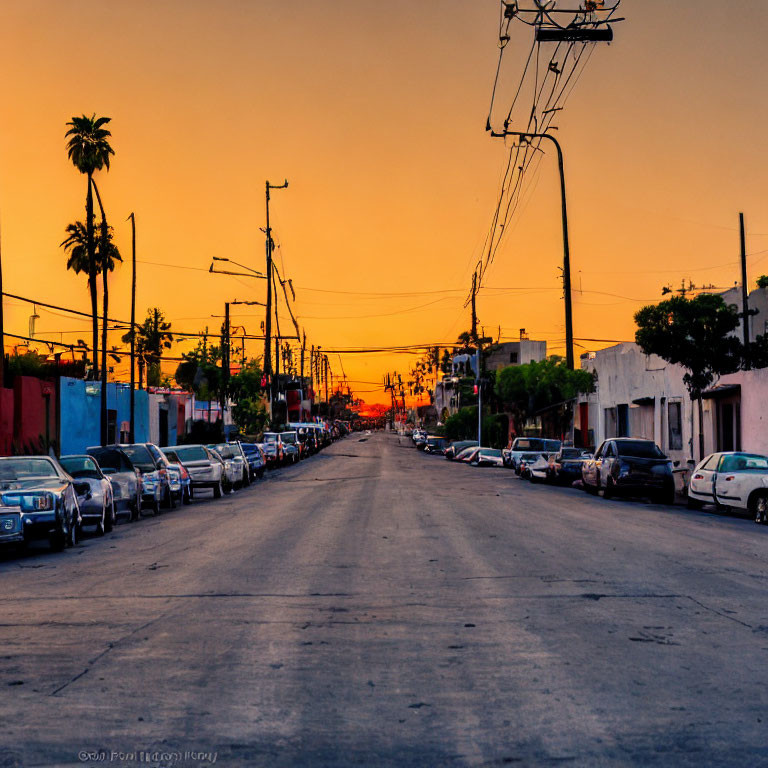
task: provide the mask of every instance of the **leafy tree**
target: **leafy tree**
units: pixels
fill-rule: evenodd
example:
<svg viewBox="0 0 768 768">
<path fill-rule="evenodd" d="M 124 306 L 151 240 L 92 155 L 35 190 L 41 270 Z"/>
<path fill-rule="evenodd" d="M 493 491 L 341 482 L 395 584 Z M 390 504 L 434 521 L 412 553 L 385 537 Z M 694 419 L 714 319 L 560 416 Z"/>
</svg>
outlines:
<svg viewBox="0 0 768 768">
<path fill-rule="evenodd" d="M 528 419 L 538 412 L 556 406 L 554 427 L 559 431 L 564 430 L 570 417 L 570 402 L 580 394 L 591 392 L 594 386 L 592 372 L 578 369 L 572 371 L 561 356 L 551 356 L 543 361 L 505 367 L 498 371 L 496 377 L 495 393 L 504 407 L 512 414 L 515 433 L 521 434 Z"/>
<path fill-rule="evenodd" d="M 95 114 L 89 117 L 85 115 L 74 117 L 66 124 L 69 128 L 64 137 L 69 137 L 67 144 L 67 156 L 79 172 L 87 176 L 86 216 L 85 233 L 86 254 L 88 265 L 88 285 L 90 293 L 92 314 L 93 371 L 95 376 L 98 369 L 98 313 L 96 287 L 97 268 L 95 248 L 92 180 L 94 172 L 106 167 L 109 171 L 110 157 L 114 152 L 108 140 L 112 133 L 103 127 L 112 119 L 107 117 L 96 118 Z"/>
<path fill-rule="evenodd" d="M 702 393 L 720 375 L 738 370 L 744 355 L 743 345 L 732 333 L 740 325 L 736 307 L 727 305 L 721 296 L 716 294 L 702 294 L 693 298 L 675 296 L 656 305 L 645 306 L 634 315 L 638 328 L 635 337 L 637 343 L 646 354 L 654 354 L 671 363 L 680 365 L 687 369 L 683 379 L 692 400 L 698 401 L 699 426 L 699 445 L 701 458 L 704 454 Z"/>
<path fill-rule="evenodd" d="M 233 401 L 232 414 L 233 420 L 240 430 L 246 434 L 253 435 L 263 432 L 269 418 L 265 396 L 266 390 L 262 385 L 263 372 L 260 359 L 251 359 L 244 364 L 239 373 L 232 377 L 230 384 L 230 390 Z"/>
<path fill-rule="evenodd" d="M 758 278 L 756 282 L 758 288 L 768 288 L 768 275 L 763 275 Z"/>
</svg>

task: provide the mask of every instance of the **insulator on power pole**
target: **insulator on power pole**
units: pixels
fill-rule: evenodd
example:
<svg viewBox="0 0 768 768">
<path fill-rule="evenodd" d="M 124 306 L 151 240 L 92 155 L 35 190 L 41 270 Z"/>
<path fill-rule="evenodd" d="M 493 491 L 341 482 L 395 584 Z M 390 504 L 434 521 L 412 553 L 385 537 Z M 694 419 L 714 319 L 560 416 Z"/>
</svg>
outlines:
<svg viewBox="0 0 768 768">
<path fill-rule="evenodd" d="M 539 42 L 611 42 L 613 39 L 613 30 L 609 25 L 595 27 L 570 26 L 562 28 L 558 27 L 536 27 L 535 40 Z"/>
</svg>

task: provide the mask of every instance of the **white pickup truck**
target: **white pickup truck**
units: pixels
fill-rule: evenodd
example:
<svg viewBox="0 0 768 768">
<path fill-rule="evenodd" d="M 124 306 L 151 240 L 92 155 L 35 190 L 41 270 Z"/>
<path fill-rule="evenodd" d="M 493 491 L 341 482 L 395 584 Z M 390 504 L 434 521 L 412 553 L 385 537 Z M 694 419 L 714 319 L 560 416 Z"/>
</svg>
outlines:
<svg viewBox="0 0 768 768">
<path fill-rule="evenodd" d="M 688 508 L 699 509 L 705 504 L 712 504 L 737 510 L 745 510 L 752 514 L 757 523 L 768 523 L 768 457 L 762 455 L 739 452 L 722 452 L 709 455 L 696 467 L 692 474 L 688 491 Z"/>
</svg>

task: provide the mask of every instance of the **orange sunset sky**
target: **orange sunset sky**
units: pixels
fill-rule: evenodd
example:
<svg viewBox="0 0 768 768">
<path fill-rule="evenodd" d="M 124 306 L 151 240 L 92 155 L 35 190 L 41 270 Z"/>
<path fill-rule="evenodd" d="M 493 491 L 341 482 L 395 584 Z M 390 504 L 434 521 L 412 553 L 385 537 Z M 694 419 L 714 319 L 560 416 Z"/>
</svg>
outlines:
<svg viewBox="0 0 768 768">
<path fill-rule="evenodd" d="M 264 181 L 291 185 L 273 193 L 272 217 L 279 269 L 295 281 L 297 313 L 311 343 L 330 349 L 452 342 L 470 323 L 463 302 L 491 220 L 506 152 L 503 143 L 483 131 L 498 54 L 498 3 L 494 0 L 289 1 L 285 0 L 5 0 L 0 8 L 0 69 L 4 114 L 0 127 L 0 211 L 4 291 L 89 311 L 85 277 L 67 273 L 61 243 L 67 223 L 84 216 L 85 182 L 67 160 L 64 135 L 69 118 L 85 113 L 111 116 L 112 169 L 97 176 L 123 258 L 130 257 L 130 211 L 137 215 L 139 266 L 137 316 L 158 305 L 179 331 L 218 330 L 226 300 L 263 300 L 264 282 L 208 274 L 212 255 L 264 269 Z M 738 212 L 746 213 L 750 281 L 768 271 L 765 32 L 768 27 L 768 3 L 745 0 L 624 0 L 614 42 L 597 48 L 556 124 L 565 155 L 570 220 L 576 354 L 607 344 L 577 339 L 632 340 L 636 309 L 661 297 L 661 286 L 686 279 L 727 288 L 739 279 Z M 515 340 L 521 327 L 562 354 L 564 326 L 558 267 L 562 259 L 558 178 L 554 155 L 547 151 L 488 274 L 477 307 L 487 334 Z M 416 357 L 390 354 L 343 355 L 343 367 L 354 391 L 370 403 L 388 398 L 376 385 L 387 371 L 407 372 Z M 39 310 L 38 337 L 67 341 L 88 338 L 88 321 Z M 111 277 L 111 315 L 129 317 L 131 270 L 128 262 Z M 31 306 L 5 299 L 5 331 L 26 336 Z M 263 315 L 258 307 L 239 307 L 232 320 L 256 335 Z M 514 37 L 505 55 L 509 78 L 528 50 Z M 339 356 L 330 355 L 335 375 L 342 372 Z M 253 340 L 246 353 L 261 354 L 264 348 Z M 128 378 L 125 360 L 115 373 Z"/>
</svg>

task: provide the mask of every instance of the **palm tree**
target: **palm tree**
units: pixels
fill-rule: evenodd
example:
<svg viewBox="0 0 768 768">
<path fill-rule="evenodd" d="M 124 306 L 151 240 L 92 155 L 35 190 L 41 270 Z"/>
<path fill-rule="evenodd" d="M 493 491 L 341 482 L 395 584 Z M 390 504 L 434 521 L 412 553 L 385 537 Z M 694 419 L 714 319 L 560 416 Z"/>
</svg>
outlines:
<svg viewBox="0 0 768 768">
<path fill-rule="evenodd" d="M 77 221 L 68 225 L 66 229 L 67 236 L 60 245 L 68 252 L 68 257 L 66 267 L 78 274 L 85 272 L 88 276 L 89 290 L 91 286 L 90 261 L 88 253 L 87 234 L 87 227 L 82 221 Z M 123 261 L 118 248 L 113 241 L 113 231 L 111 227 L 104 228 L 104 223 L 102 219 L 101 236 L 95 247 L 94 258 L 96 265 L 96 273 L 101 272 L 104 277 L 104 292 L 105 296 L 104 315 L 106 319 L 108 306 L 107 302 L 106 275 L 108 271 L 114 271 L 117 261 Z"/>
<path fill-rule="evenodd" d="M 94 230 L 92 178 L 95 171 L 105 167 L 109 170 L 110 156 L 114 152 L 108 141 L 111 132 L 102 127 L 112 119 L 105 117 L 96 118 L 95 114 L 90 116 L 73 117 L 66 125 L 70 127 L 65 136 L 70 137 L 67 143 L 67 153 L 74 166 L 87 177 L 86 217 L 85 228 L 86 239 L 85 243 L 88 262 L 88 282 L 91 298 L 94 377 L 98 368 L 98 313 L 96 287 L 97 266 L 96 261 Z"/>
<path fill-rule="evenodd" d="M 164 313 L 158 308 L 150 308 L 147 312 L 147 316 L 143 323 L 123 336 L 122 340 L 127 343 L 131 341 L 131 337 L 135 332 L 135 343 L 136 357 L 139 368 L 139 388 L 142 389 L 143 368 L 147 367 L 147 386 L 158 386 L 160 382 L 160 366 L 163 350 L 171 348 L 173 341 L 170 323 L 165 321 Z"/>
</svg>

